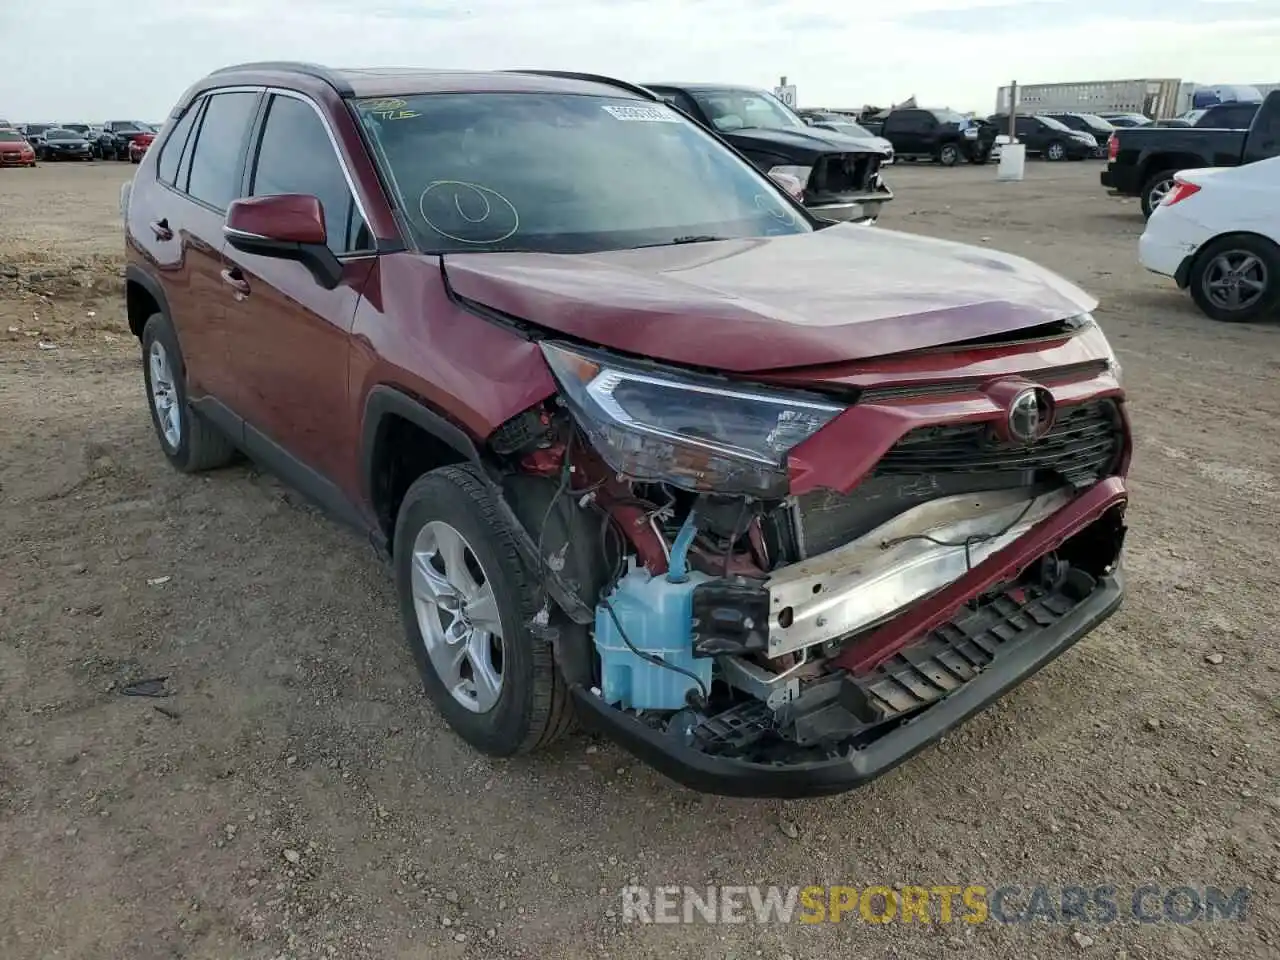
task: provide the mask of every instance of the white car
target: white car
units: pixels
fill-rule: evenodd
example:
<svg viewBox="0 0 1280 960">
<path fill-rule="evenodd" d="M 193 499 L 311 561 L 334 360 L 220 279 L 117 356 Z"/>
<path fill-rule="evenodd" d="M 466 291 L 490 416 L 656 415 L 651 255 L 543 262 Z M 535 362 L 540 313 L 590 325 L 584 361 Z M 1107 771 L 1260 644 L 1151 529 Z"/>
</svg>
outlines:
<svg viewBox="0 0 1280 960">
<path fill-rule="evenodd" d="M 1210 318 L 1223 321 L 1250 321 L 1276 312 L 1280 304 L 1280 156 L 1234 168 L 1202 168 L 1177 173 L 1173 186 L 1151 215 L 1139 243 L 1139 258 L 1145 269 L 1174 279 L 1180 289 L 1188 289 L 1197 305 Z"/>
</svg>

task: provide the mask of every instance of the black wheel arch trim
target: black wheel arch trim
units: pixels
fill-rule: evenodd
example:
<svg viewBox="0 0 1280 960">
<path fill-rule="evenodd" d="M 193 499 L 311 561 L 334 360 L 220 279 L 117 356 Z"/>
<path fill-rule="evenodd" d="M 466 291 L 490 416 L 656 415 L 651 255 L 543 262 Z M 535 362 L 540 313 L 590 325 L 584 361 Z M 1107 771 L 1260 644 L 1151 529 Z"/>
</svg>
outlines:
<svg viewBox="0 0 1280 960">
<path fill-rule="evenodd" d="M 161 285 L 152 275 L 136 264 L 128 264 L 125 271 L 126 291 L 126 305 L 128 284 L 135 283 L 143 288 L 157 304 L 159 310 L 172 321 L 173 317 L 168 302 L 167 297 Z M 141 338 L 141 329 L 137 335 Z"/>
<path fill-rule="evenodd" d="M 361 433 L 361 485 L 366 507 L 374 521 L 374 532 L 384 540 L 378 547 L 387 554 L 387 532 L 382 530 L 373 505 L 373 483 L 377 445 L 381 424 L 388 415 L 399 416 L 419 427 L 454 450 L 468 462 L 474 464 L 488 487 L 502 517 L 514 534 L 523 559 L 535 570 L 541 569 L 547 591 L 560 609 L 576 623 L 585 624 L 594 622 L 594 612 L 558 574 L 539 562 L 537 547 L 526 527 L 519 520 L 472 437 L 462 428 L 415 397 L 390 385 L 380 384 L 370 389 L 365 401 L 365 410 Z"/>
</svg>

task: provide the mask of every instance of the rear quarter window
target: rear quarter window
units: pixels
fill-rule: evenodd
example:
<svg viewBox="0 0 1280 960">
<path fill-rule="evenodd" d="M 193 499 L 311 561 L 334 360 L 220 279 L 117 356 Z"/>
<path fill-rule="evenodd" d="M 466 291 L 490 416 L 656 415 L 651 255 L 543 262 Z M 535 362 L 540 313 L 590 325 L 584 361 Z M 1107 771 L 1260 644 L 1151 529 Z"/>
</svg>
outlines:
<svg viewBox="0 0 1280 960">
<path fill-rule="evenodd" d="M 192 128 L 203 101 L 197 101 L 191 105 L 166 138 L 159 158 L 157 176 L 164 183 L 171 185 L 176 183 L 178 168 Z"/>
</svg>

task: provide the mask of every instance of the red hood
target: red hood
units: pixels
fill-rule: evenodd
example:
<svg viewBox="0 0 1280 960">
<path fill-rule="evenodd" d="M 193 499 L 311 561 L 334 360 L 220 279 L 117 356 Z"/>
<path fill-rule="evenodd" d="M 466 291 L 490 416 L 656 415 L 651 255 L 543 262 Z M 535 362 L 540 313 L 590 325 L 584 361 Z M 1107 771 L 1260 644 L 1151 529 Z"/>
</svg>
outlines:
<svg viewBox="0 0 1280 960">
<path fill-rule="evenodd" d="M 584 255 L 489 253 L 447 255 L 445 269 L 450 285 L 460 296 L 559 333 L 607 347 L 668 361 L 735 372 L 755 372 L 876 357 L 1007 332 L 1067 318 L 1094 309 L 1097 301 L 1067 281 L 1022 258 L 982 248 L 847 223 L 804 235 L 666 246 Z"/>
<path fill-rule="evenodd" d="M 22 141 L 12 141 L 4 140 L 0 142 L 0 151 L 9 152 L 18 152 L 30 149 L 29 143 Z"/>
</svg>

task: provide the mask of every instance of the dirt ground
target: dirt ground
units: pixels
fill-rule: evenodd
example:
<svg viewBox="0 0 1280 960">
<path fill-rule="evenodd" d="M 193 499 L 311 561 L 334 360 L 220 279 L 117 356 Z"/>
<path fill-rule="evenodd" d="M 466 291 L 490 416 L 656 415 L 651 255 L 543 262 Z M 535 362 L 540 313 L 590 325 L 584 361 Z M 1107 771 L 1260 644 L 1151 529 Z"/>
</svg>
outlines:
<svg viewBox="0 0 1280 960">
<path fill-rule="evenodd" d="M 540 758 L 494 763 L 453 738 L 423 697 L 398 625 L 390 579 L 369 548 L 249 465 L 190 479 L 164 463 L 145 410 L 139 359 L 122 314 L 117 193 L 131 166 L 100 164 L 0 171 L 0 958 L 29 958 L 717 958 L 932 958 L 957 949 L 972 957 L 1245 958 L 1280 955 L 1280 661 L 1275 632 L 1280 575 L 1280 325 L 1224 326 L 1201 317 L 1185 296 L 1137 266 L 1138 206 L 1105 197 L 1094 164 L 1031 165 L 1024 184 L 995 184 L 994 169 L 896 168 L 891 179 L 898 196 L 881 225 L 969 241 L 1032 257 L 1091 290 L 1124 367 L 1136 434 L 1126 607 L 1110 623 L 988 712 L 871 787 L 839 798 L 789 803 L 729 801 L 683 791 L 607 742 L 581 734 Z M 626 884 L 763 884 L 1117 886 L 1122 919 L 1112 924 L 1028 923 L 647 925 L 621 923 L 620 887 Z M 1127 893 L 1142 884 L 1252 890 L 1244 921 L 1138 924 L 1127 914 Z M 123 696 L 127 683 L 165 676 L 170 697 Z"/>
</svg>

